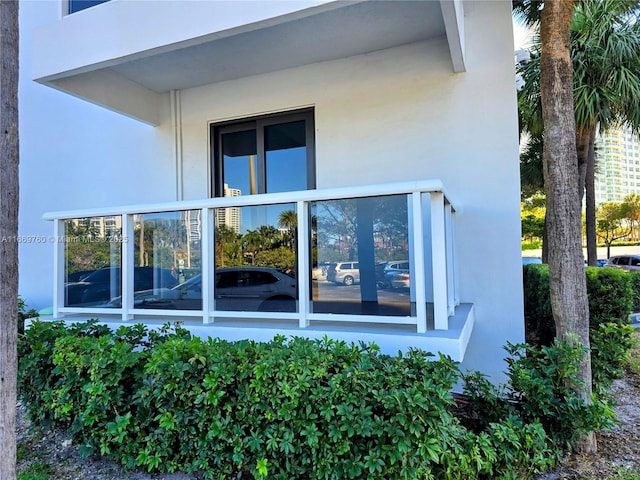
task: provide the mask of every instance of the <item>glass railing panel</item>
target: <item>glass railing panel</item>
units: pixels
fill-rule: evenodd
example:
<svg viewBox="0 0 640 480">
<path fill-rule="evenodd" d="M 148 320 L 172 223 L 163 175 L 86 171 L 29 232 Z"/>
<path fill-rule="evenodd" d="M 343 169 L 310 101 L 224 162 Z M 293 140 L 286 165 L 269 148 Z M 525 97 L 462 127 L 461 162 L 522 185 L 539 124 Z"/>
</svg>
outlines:
<svg viewBox="0 0 640 480">
<path fill-rule="evenodd" d="M 311 234 L 311 251 L 312 281 L 310 310 L 314 313 L 396 316 L 408 316 L 415 315 L 414 303 L 411 299 L 413 269 L 410 257 L 408 209 L 408 195 L 391 195 L 362 198 L 310 202 Z"/>
<path fill-rule="evenodd" d="M 268 205 L 220 208 L 214 209 L 215 229 L 215 245 L 214 260 L 215 266 L 214 309 L 220 311 L 239 311 L 256 312 L 263 311 L 298 312 L 297 300 L 298 293 L 295 267 L 297 263 L 297 214 L 295 204 Z"/>
<path fill-rule="evenodd" d="M 109 303 L 112 299 L 121 296 L 121 290 L 122 226 L 121 216 L 100 216 L 96 217 L 69 219 L 64 222 L 64 302 L 64 307 L 112 307 L 116 306 Z"/>
<path fill-rule="evenodd" d="M 201 266 L 201 231 L 202 225 L 201 210 L 183 210 L 179 211 L 139 214 L 133 216 L 133 308 L 140 309 L 197 310 L 202 309 Z M 117 298 L 111 301 L 115 306 L 121 306 L 121 299 Z"/>
</svg>

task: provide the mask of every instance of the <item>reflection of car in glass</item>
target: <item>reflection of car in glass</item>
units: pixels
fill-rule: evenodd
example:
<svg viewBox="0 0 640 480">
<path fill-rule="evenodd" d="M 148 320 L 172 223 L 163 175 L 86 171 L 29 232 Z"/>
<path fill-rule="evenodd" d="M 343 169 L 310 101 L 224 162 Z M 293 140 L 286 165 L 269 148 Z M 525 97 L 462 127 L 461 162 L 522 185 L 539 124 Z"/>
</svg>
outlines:
<svg viewBox="0 0 640 480">
<path fill-rule="evenodd" d="M 215 309 L 230 311 L 265 311 L 296 312 L 297 284 L 296 279 L 292 276 L 274 268 L 262 267 L 231 267 L 217 269 L 215 276 Z M 134 295 L 134 308 L 198 310 L 202 309 L 202 280 L 199 274 L 187 281 L 172 288 L 139 292 Z M 113 301 L 111 306 L 120 306 L 121 298 Z"/>
<path fill-rule="evenodd" d="M 338 284 L 350 285 L 360 282 L 359 262 L 340 262 L 330 264 L 327 270 L 327 279 L 331 282 Z"/>
<path fill-rule="evenodd" d="M 390 287 L 398 288 L 393 284 L 393 280 L 396 275 L 400 273 L 409 273 L 409 262 L 405 260 L 406 261 L 390 261 L 385 264 L 384 269 L 384 280 L 383 282 L 385 287 L 392 286 Z"/>
<path fill-rule="evenodd" d="M 80 281 L 65 283 L 65 306 L 95 306 L 109 302 L 111 298 L 121 295 L 121 267 L 106 267 L 94 271 L 83 276 Z M 150 267 L 134 267 L 134 291 L 148 290 L 154 288 L 171 288 L 177 284 L 177 280 L 168 269 Z"/>
<path fill-rule="evenodd" d="M 407 272 L 398 272 L 390 274 L 389 278 L 390 284 L 392 288 L 410 288 L 410 274 Z"/>
<path fill-rule="evenodd" d="M 322 262 L 317 265 L 318 266 L 313 267 L 312 272 L 312 280 L 323 280 L 327 278 L 327 271 L 329 267 L 330 264 L 327 262 Z"/>
</svg>

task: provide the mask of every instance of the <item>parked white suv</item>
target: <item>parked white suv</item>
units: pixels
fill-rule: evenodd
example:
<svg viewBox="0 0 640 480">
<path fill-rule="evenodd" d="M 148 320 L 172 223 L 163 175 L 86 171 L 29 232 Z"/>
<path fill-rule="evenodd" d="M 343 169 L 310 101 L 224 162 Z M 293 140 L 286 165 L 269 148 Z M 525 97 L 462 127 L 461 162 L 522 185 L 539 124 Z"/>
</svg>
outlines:
<svg viewBox="0 0 640 480">
<path fill-rule="evenodd" d="M 327 270 L 327 280 L 334 283 L 339 284 L 350 285 L 360 282 L 360 277 L 359 262 L 340 262 L 330 264 Z"/>
<path fill-rule="evenodd" d="M 628 271 L 640 271 L 640 255 L 620 255 L 611 257 L 606 265 L 608 267 L 612 267 L 622 269 Z"/>
</svg>

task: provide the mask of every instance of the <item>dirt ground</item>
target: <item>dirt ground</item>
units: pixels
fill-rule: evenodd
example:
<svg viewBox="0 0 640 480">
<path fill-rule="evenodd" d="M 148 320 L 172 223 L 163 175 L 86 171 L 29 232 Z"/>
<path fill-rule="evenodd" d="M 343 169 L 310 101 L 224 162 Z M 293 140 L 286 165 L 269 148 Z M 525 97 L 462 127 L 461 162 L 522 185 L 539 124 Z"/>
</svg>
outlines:
<svg viewBox="0 0 640 480">
<path fill-rule="evenodd" d="M 568 456 L 557 469 L 535 477 L 535 480 L 604 480 L 640 478 L 640 377 L 628 373 L 624 378 L 615 382 L 612 388 L 612 394 L 617 400 L 616 412 L 620 422 L 618 426 L 611 430 L 598 433 L 598 454 L 591 456 Z M 79 456 L 76 449 L 64 432 L 40 432 L 29 428 L 29 424 L 24 418 L 24 409 L 20 407 L 17 432 L 19 445 L 18 471 L 24 471 L 35 464 L 47 465 L 45 478 L 52 480 L 196 480 L 197 477 L 184 474 L 151 474 L 143 472 L 126 472 L 117 464 L 100 458 L 84 459 Z M 638 477 L 623 476 L 624 472 L 637 474 Z"/>
</svg>

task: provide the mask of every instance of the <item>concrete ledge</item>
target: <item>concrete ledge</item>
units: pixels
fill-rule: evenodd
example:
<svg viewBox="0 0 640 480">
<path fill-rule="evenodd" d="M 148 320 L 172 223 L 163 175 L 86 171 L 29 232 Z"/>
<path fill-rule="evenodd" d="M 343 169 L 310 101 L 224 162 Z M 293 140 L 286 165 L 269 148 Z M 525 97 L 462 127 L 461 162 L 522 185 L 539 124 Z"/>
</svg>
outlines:
<svg viewBox="0 0 640 480">
<path fill-rule="evenodd" d="M 231 341 L 250 339 L 258 341 L 268 341 L 277 335 L 320 339 L 326 337 L 351 343 L 376 343 L 384 354 L 395 355 L 413 348 L 436 354 L 441 353 L 450 357 L 453 361 L 462 362 L 472 333 L 475 321 L 475 307 L 471 304 L 462 304 L 456 307 L 455 315 L 449 318 L 449 330 L 430 330 L 423 334 L 415 333 L 415 326 L 397 325 L 326 322 L 313 322 L 310 327 L 301 329 L 287 322 L 273 322 L 269 320 L 270 324 L 258 324 L 255 320 L 245 321 L 235 319 L 207 324 L 195 323 L 191 320 L 183 322 L 182 326 L 200 338 L 219 338 Z M 150 329 L 156 329 L 170 321 L 175 322 L 176 318 L 160 319 L 137 319 L 130 322 L 105 318 L 97 318 L 100 322 L 107 325 L 114 330 L 123 325 L 142 323 Z M 68 324 L 86 321 L 92 317 L 66 317 L 61 320 Z M 41 317 L 41 320 L 52 321 L 53 317 Z M 26 326 L 30 323 L 27 319 Z"/>
</svg>

